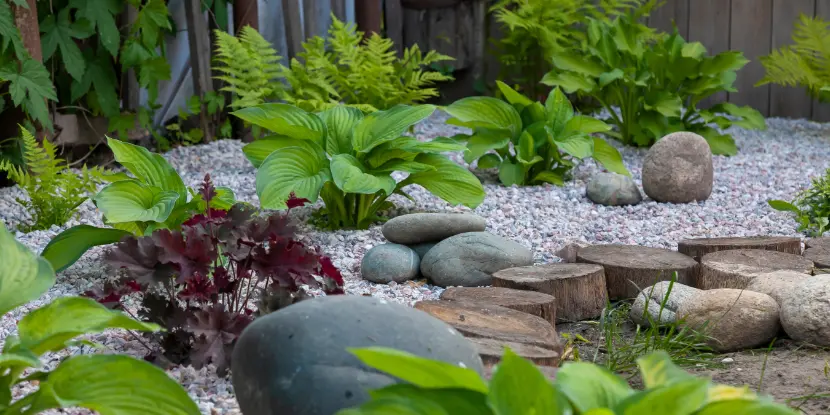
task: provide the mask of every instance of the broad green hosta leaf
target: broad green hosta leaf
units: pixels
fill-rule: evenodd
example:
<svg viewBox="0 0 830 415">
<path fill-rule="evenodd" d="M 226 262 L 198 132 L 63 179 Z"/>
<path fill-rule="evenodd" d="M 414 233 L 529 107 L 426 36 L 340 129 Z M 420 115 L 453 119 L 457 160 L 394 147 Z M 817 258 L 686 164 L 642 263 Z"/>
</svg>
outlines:
<svg viewBox="0 0 830 415">
<path fill-rule="evenodd" d="M 622 378 L 602 367 L 593 364 L 582 362 L 565 363 L 556 374 L 556 383 L 560 390 L 567 396 L 574 407 L 580 414 L 596 408 L 612 408 L 634 392 Z"/>
<path fill-rule="evenodd" d="M 772 402 L 745 400 L 736 399 L 735 400 L 715 402 L 707 405 L 694 415 L 797 415 L 801 413 L 786 406 Z"/>
<path fill-rule="evenodd" d="M 517 159 L 526 169 L 533 165 L 543 160 L 542 157 L 536 154 L 535 146 L 533 137 L 526 131 L 522 133 L 522 134 L 519 140 L 519 144 L 517 147 Z"/>
<path fill-rule="evenodd" d="M 64 348 L 67 342 L 83 334 L 96 333 L 112 328 L 151 332 L 162 330 L 157 324 L 139 322 L 118 311 L 108 309 L 103 305 L 89 298 L 77 297 L 62 297 L 46 306 L 33 311 L 24 317 L 18 325 L 19 348 L 30 350 L 38 355 L 51 351 L 56 351 Z"/>
<path fill-rule="evenodd" d="M 429 141 L 421 141 L 412 137 L 403 136 L 389 142 L 385 146 L 390 149 L 398 149 L 414 153 L 438 153 L 464 151 L 466 148 L 463 143 L 453 139 L 439 137 Z"/>
<path fill-rule="evenodd" d="M 707 393 L 710 383 L 707 379 L 690 379 L 665 386 L 636 393 L 627 398 L 616 407 L 614 413 L 626 415 L 636 415 L 649 413 L 658 414 L 692 415 L 706 402 Z"/>
<path fill-rule="evenodd" d="M 733 138 L 729 135 L 722 134 L 713 128 L 709 127 L 704 127 L 693 131 L 705 138 L 710 147 L 712 154 L 719 155 L 725 155 L 729 156 L 736 155 L 738 150 Z"/>
<path fill-rule="evenodd" d="M 734 125 L 749 129 L 757 129 L 762 130 L 766 129 L 766 125 L 764 117 L 756 110 L 748 106 L 744 106 L 740 107 L 731 103 L 723 102 L 710 109 L 710 112 L 719 112 L 721 111 L 736 117 L 741 117 L 741 119 L 733 123 Z"/>
<path fill-rule="evenodd" d="M 279 135 L 290 137 L 295 139 L 310 140 L 324 147 L 323 140 L 326 134 L 326 127 L 323 122 L 318 116 L 291 105 L 279 103 L 267 103 L 241 109 L 230 113 L 241 119 L 252 124 L 273 132 Z"/>
<path fill-rule="evenodd" d="M 396 184 L 395 180 L 387 174 L 375 175 L 368 173 L 366 168 L 353 156 L 346 154 L 338 154 L 331 159 L 331 172 L 332 178 L 339 189 L 346 193 L 373 194 L 380 190 L 384 191 L 386 195 L 391 195 L 395 188 Z"/>
<path fill-rule="evenodd" d="M 700 69 L 702 75 L 711 76 L 730 71 L 737 71 L 747 64 L 749 60 L 745 58 L 742 52 L 738 51 L 727 51 L 719 54 L 704 61 Z"/>
<path fill-rule="evenodd" d="M 510 137 L 504 134 L 499 130 L 491 130 L 483 129 L 472 136 L 467 144 L 467 150 L 464 154 L 464 159 L 467 163 L 471 163 L 478 158 L 490 151 L 504 148 L 508 146 L 510 142 Z"/>
<path fill-rule="evenodd" d="M 611 71 L 601 74 L 598 79 L 599 85 L 602 88 L 615 81 L 621 79 L 623 79 L 625 75 L 623 71 L 618 68 L 616 68 Z"/>
<path fill-rule="evenodd" d="M 331 180 L 331 175 L 327 159 L 318 153 L 302 147 L 286 147 L 272 153 L 264 160 L 256 174 L 256 188 L 262 207 L 266 209 L 283 209 L 287 208 L 286 202 L 293 191 L 298 198 L 305 198 L 311 201 L 315 202 L 324 183 Z"/>
<path fill-rule="evenodd" d="M 369 391 L 372 400 L 364 403 L 358 408 L 341 410 L 335 415 L 381 415 L 385 414 L 406 415 L 441 415 L 474 414 L 486 415 L 493 413 L 488 407 L 485 394 L 480 392 L 462 389 L 442 389 L 422 388 L 409 384 L 395 384 L 380 389 Z"/>
<path fill-rule="evenodd" d="M 502 161 L 500 157 L 496 154 L 490 153 L 484 155 L 478 159 L 477 163 L 477 167 L 481 169 L 489 169 L 498 167 Z"/>
<path fill-rule="evenodd" d="M 399 171 L 409 173 L 417 173 L 435 170 L 434 166 L 429 165 L 408 160 L 396 159 L 389 161 L 378 167 L 371 169 L 370 173 L 374 174 L 379 173 L 384 173 L 388 174 L 395 171 Z"/>
<path fill-rule="evenodd" d="M 604 140 L 595 136 L 593 139 L 593 149 L 592 158 L 601 165 L 608 171 L 624 175 L 631 177 L 631 173 L 627 169 L 624 164 L 621 155 L 617 149 L 609 144 Z"/>
<path fill-rule="evenodd" d="M 42 258 L 38 257 L 25 246 L 16 240 L 6 228 L 4 224 L 0 223 L 0 265 L 0 305 L 0 315 L 4 315 L 16 307 L 38 298 L 55 283 L 55 274 L 49 262 Z"/>
<path fill-rule="evenodd" d="M 498 175 L 500 180 L 505 186 L 520 185 L 524 185 L 525 173 L 523 167 L 519 164 L 513 164 L 509 159 L 504 159 L 499 167 L 499 173 Z"/>
<path fill-rule="evenodd" d="M 4 371 L 8 368 L 12 367 L 25 368 L 36 368 L 42 366 L 38 356 L 28 350 L 20 350 L 15 352 L 5 351 L 0 355 L 0 366 Z M 11 350 L 11 347 L 7 348 Z"/>
<path fill-rule="evenodd" d="M 593 154 L 593 140 L 589 136 L 582 134 L 576 134 L 565 138 L 554 140 L 556 145 L 559 149 L 572 156 L 579 159 L 587 158 Z"/>
<path fill-rule="evenodd" d="M 768 203 L 772 208 L 779 211 L 783 211 L 795 213 L 799 213 L 801 212 L 799 208 L 793 204 L 789 202 L 782 200 L 769 200 Z"/>
<path fill-rule="evenodd" d="M 162 190 L 175 192 L 180 196 L 176 204 L 181 205 L 187 202 L 188 192 L 181 178 L 175 170 L 161 155 L 153 153 L 143 147 L 107 137 L 107 142 L 116 160 L 120 163 L 138 179 L 148 185 L 157 187 Z"/>
<path fill-rule="evenodd" d="M 487 394 L 488 386 L 475 371 L 447 363 L 423 358 L 404 352 L 392 349 L 380 347 L 370 347 L 358 349 L 351 348 L 347 349 L 366 365 L 375 369 L 393 376 L 418 387 L 431 389 L 448 388 L 466 389 Z"/>
<path fill-rule="evenodd" d="M 228 187 L 221 186 L 217 186 L 215 189 L 216 194 L 210 203 L 210 207 L 215 209 L 224 210 L 229 210 L 236 202 L 235 196 L 232 189 Z"/>
<path fill-rule="evenodd" d="M 523 125 L 525 130 L 531 126 L 535 124 L 542 123 L 547 120 L 547 115 L 546 111 L 545 106 L 539 102 L 535 102 L 525 108 L 521 112 L 521 117 Z"/>
<path fill-rule="evenodd" d="M 318 157 L 324 157 L 323 149 L 313 141 L 296 139 L 285 136 L 268 136 L 249 143 L 243 147 L 243 152 L 247 159 L 258 169 L 266 158 L 276 150 L 288 147 L 301 147 L 308 151 L 318 154 Z"/>
<path fill-rule="evenodd" d="M 499 99 L 488 97 L 468 97 L 457 101 L 446 107 L 445 111 L 455 118 L 454 124 L 471 128 L 485 128 L 497 130 L 505 130 L 509 131 L 511 137 L 517 137 L 522 129 L 522 120 L 520 114 L 513 106 Z"/>
<path fill-rule="evenodd" d="M 545 105 L 547 116 L 547 123 L 554 138 L 558 137 L 564 131 L 566 124 L 574 115 L 573 109 L 567 97 L 559 88 L 554 88 L 550 93 L 546 100 Z"/>
<path fill-rule="evenodd" d="M 420 105 L 414 106 L 398 105 L 388 110 L 374 112 L 364 117 L 354 128 L 352 140 L 352 145 L 355 151 L 365 154 L 377 146 L 395 139 L 399 137 L 413 125 L 430 116 L 436 108 L 431 105 Z"/>
<path fill-rule="evenodd" d="M 332 156 L 338 154 L 348 154 L 353 151 L 352 144 L 352 135 L 355 127 L 364 117 L 363 112 L 356 108 L 343 106 L 338 106 L 322 112 L 318 114 L 327 127 L 327 133 L 325 150 L 327 154 Z"/>
<path fill-rule="evenodd" d="M 651 389 L 670 385 L 674 383 L 695 379 L 694 376 L 675 365 L 667 353 L 663 351 L 658 351 L 638 358 L 637 363 L 645 389 Z"/>
<path fill-rule="evenodd" d="M 76 262 L 86 251 L 95 246 L 105 245 L 118 242 L 125 237 L 133 234 L 120 229 L 100 228 L 88 225 L 78 225 L 64 231 L 59 234 L 49 242 L 40 255 L 49 262 L 56 273 L 62 271 Z"/>
<path fill-rule="evenodd" d="M 179 194 L 173 191 L 165 191 L 158 187 L 144 185 L 135 179 L 127 181 L 120 181 L 110 184 L 93 197 L 94 202 L 104 215 L 107 221 L 112 223 L 125 222 L 141 222 L 145 221 L 164 222 L 170 215 L 180 198 Z"/>
<path fill-rule="evenodd" d="M 433 154 L 420 154 L 414 161 L 421 163 L 431 165 L 437 170 L 413 174 L 408 177 L 403 183 L 420 185 L 438 197 L 452 205 L 460 204 L 472 208 L 478 207 L 484 199 L 485 193 L 481 182 L 467 169 L 441 155 Z M 404 187 L 399 184 L 400 188 Z"/>
<path fill-rule="evenodd" d="M 584 54 L 566 53 L 561 53 L 553 55 L 553 63 L 558 69 L 576 73 L 582 76 L 589 77 L 598 77 L 605 72 L 605 66 L 594 61 L 588 56 Z"/>
<path fill-rule="evenodd" d="M 489 385 L 488 401 L 495 414 L 567 414 L 572 412 L 571 406 L 564 395 L 556 389 L 553 385 L 539 370 L 533 363 L 523 359 L 514 353 L 510 349 L 506 349 L 497 369 L 494 373 Z"/>
<path fill-rule="evenodd" d="M 506 100 L 518 110 L 516 111 L 522 111 L 522 109 L 534 103 L 535 102 L 526 97 L 512 88 L 508 85 L 502 82 L 497 80 L 496 82 L 497 86 Z"/>
<path fill-rule="evenodd" d="M 564 92 L 569 94 L 577 92 L 591 93 L 597 86 L 594 80 L 571 72 L 563 72 L 554 70 L 544 75 L 540 83 L 550 86 L 556 86 L 561 88 Z"/>
<path fill-rule="evenodd" d="M 680 97 L 667 91 L 660 91 L 656 92 L 650 92 L 645 95 L 644 108 L 648 110 L 654 110 L 667 117 L 675 117 L 680 116 L 680 112 L 682 107 L 682 102 Z"/>
<path fill-rule="evenodd" d="M 551 171 L 542 171 L 535 176 L 532 180 L 533 183 L 539 182 L 543 182 L 559 186 L 564 186 L 564 179 L 562 175 L 558 173 Z"/>
<path fill-rule="evenodd" d="M 39 413 L 51 408 L 81 407 L 90 409 L 102 415 L 200 415 L 200 410 L 180 385 L 162 370 L 147 362 L 126 356 L 118 355 L 93 355 L 89 356 L 74 356 L 61 363 L 39 386 L 30 409 L 31 413 Z"/>
<path fill-rule="evenodd" d="M 681 53 L 683 57 L 687 57 L 697 59 L 703 58 L 707 52 L 705 46 L 699 42 L 691 42 L 683 45 Z"/>
<path fill-rule="evenodd" d="M 568 135 L 572 133 L 594 134 L 595 133 L 606 132 L 611 130 L 611 126 L 602 121 L 592 117 L 581 115 L 577 115 L 566 122 L 563 134 Z"/>
</svg>

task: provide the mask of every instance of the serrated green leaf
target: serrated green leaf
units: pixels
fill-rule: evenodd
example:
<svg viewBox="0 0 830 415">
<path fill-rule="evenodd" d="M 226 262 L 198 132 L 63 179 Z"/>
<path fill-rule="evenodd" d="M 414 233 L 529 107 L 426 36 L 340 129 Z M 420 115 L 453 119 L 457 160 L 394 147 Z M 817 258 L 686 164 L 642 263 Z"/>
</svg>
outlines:
<svg viewBox="0 0 830 415">
<path fill-rule="evenodd" d="M 510 349 L 506 349 L 497 369 L 494 373 L 489 385 L 488 402 L 496 415 L 524 414 L 569 414 L 572 410 L 565 396 L 555 388 L 553 384 L 545 377 L 533 363 L 523 359 L 514 353 Z"/>
<path fill-rule="evenodd" d="M 736 71 L 744 67 L 749 61 L 749 60 L 744 57 L 742 52 L 738 51 L 727 51 L 729 52 L 724 52 L 704 61 L 700 69 L 702 75 L 712 76 L 729 71 Z"/>
<path fill-rule="evenodd" d="M 299 198 L 305 198 L 315 203 L 323 185 L 332 179 L 327 160 L 318 153 L 302 147 L 285 147 L 271 153 L 263 162 L 258 169 L 256 177 L 256 188 L 262 207 L 266 209 L 283 209 L 287 208 L 286 202 L 292 192 Z"/>
<path fill-rule="evenodd" d="M 181 178 L 175 170 L 161 155 L 153 153 L 143 147 L 107 137 L 107 143 L 117 161 L 121 164 L 139 180 L 151 186 L 157 187 L 163 190 L 176 192 L 179 196 L 176 206 L 182 205 L 187 202 L 189 194 Z"/>
<path fill-rule="evenodd" d="M 761 113 L 755 109 L 749 106 L 740 106 L 727 102 L 723 102 L 714 107 L 709 111 L 716 112 L 722 111 L 730 115 L 741 118 L 738 120 L 733 122 L 733 125 L 739 126 L 743 128 L 764 130 L 766 127 L 765 119 Z"/>
<path fill-rule="evenodd" d="M 522 121 L 520 115 L 513 106 L 501 100 L 490 97 L 468 97 L 454 102 L 444 110 L 457 120 L 459 125 L 475 129 L 482 128 L 508 131 L 511 137 L 517 137 L 522 129 Z"/>
<path fill-rule="evenodd" d="M 83 77 L 86 66 L 82 53 L 74 39 L 83 39 L 89 36 L 89 34 L 79 29 L 77 25 L 73 24 L 70 20 L 70 8 L 63 8 L 55 15 L 47 16 L 40 25 L 42 49 L 43 57 L 44 61 L 52 57 L 56 50 L 60 51 L 63 64 L 67 72 L 76 80 L 80 81 Z"/>
<path fill-rule="evenodd" d="M 698 42 L 685 43 L 682 48 L 681 55 L 684 57 L 699 59 L 706 55 L 707 52 L 705 47 L 702 43 Z"/>
<path fill-rule="evenodd" d="M 375 112 L 368 115 L 355 126 L 352 141 L 353 148 L 360 153 L 367 153 L 377 146 L 400 137 L 404 133 L 413 125 L 429 117 L 434 111 L 436 107 L 429 105 L 420 105 L 414 106 L 398 105 L 388 110 Z"/>
<path fill-rule="evenodd" d="M 119 60 L 123 67 L 131 68 L 138 67 L 143 62 L 153 58 L 153 53 L 144 46 L 136 38 L 130 38 L 125 40 L 122 47 Z"/>
<path fill-rule="evenodd" d="M 169 14 L 165 0 L 148 0 L 141 5 L 139 12 L 131 28 L 132 33 L 140 33 L 142 42 L 146 45 L 158 45 L 159 37 L 165 33 L 162 29 L 171 30 Z"/>
<path fill-rule="evenodd" d="M 595 136 L 593 139 L 593 151 L 592 158 L 609 171 L 631 177 L 631 173 L 627 169 L 622 161 L 622 157 L 618 150 L 609 144 L 604 140 Z"/>
<path fill-rule="evenodd" d="M 388 173 L 384 174 L 375 175 L 368 173 L 366 167 L 361 164 L 359 160 L 352 156 L 347 154 L 338 154 L 331 158 L 331 172 L 332 178 L 336 185 L 340 189 L 345 193 L 374 194 L 381 190 L 387 195 L 391 195 L 395 188 L 396 182 Z"/>
<path fill-rule="evenodd" d="M 123 2 L 116 0 L 71 0 L 68 7 L 76 9 L 76 18 L 89 20 L 93 29 L 97 28 L 98 36 L 101 43 L 112 56 L 116 58 L 120 42 L 120 35 L 115 20 L 115 16 L 119 15 L 123 8 Z"/>
<path fill-rule="evenodd" d="M 42 258 L 38 257 L 25 246 L 14 239 L 3 223 L 0 223 L 0 263 L 4 264 L 0 268 L 0 312 L 4 315 L 15 308 L 30 301 L 37 299 L 55 283 L 55 274 L 49 262 Z"/>
<path fill-rule="evenodd" d="M 36 120 L 51 130 L 52 124 L 47 105 L 47 100 L 57 101 L 57 96 L 48 72 L 42 63 L 28 57 L 19 64 L 13 61 L 0 67 L 0 79 L 8 81 L 9 94 L 15 106 L 20 106 Z"/>
<path fill-rule="evenodd" d="M 353 131 L 357 125 L 364 117 L 362 112 L 358 109 L 341 105 L 319 113 L 318 115 L 325 125 L 327 133 L 325 150 L 327 154 L 332 156 L 338 154 L 348 154 L 353 151 L 352 144 Z"/>
<path fill-rule="evenodd" d="M 705 138 L 711 150 L 712 154 L 719 155 L 724 155 L 731 156 L 736 155 L 738 150 L 733 138 L 730 135 L 722 134 L 713 128 L 709 127 L 702 128 L 699 128 L 694 131 Z"/>
<path fill-rule="evenodd" d="M 119 115 L 120 111 L 120 102 L 116 90 L 117 81 L 116 76 L 111 59 L 105 52 L 99 51 L 97 55 L 92 49 L 86 49 L 83 53 L 88 65 L 81 81 L 73 80 L 71 87 L 71 97 L 72 101 L 80 99 L 84 95 L 88 93 L 91 87 L 94 89 L 99 105 L 104 114 L 109 117 L 115 117 Z"/>
<path fill-rule="evenodd" d="M 98 208 L 103 214 L 108 222 L 114 223 L 125 222 L 164 222 L 170 216 L 180 197 L 178 193 L 171 191 L 167 191 L 155 186 L 145 185 L 136 180 L 127 180 L 113 183 L 104 188 L 97 194 L 92 199 Z"/>
<path fill-rule="evenodd" d="M 485 194 L 481 181 L 466 168 L 441 155 L 435 154 L 421 154 L 414 158 L 416 162 L 434 166 L 435 170 L 410 175 L 403 183 L 419 184 L 436 196 L 453 205 L 460 204 L 474 209 L 484 200 Z"/>
<path fill-rule="evenodd" d="M 14 17 L 9 3 L 5 2 L 0 2 L 0 53 L 4 53 L 11 44 L 15 57 L 19 60 L 24 60 L 28 56 L 28 52 L 23 44 L 21 35 L 19 30 L 14 23 Z M 25 0 L 17 0 L 15 1 L 23 1 L 25 4 Z M 24 7 L 28 9 L 28 3 Z"/>
<path fill-rule="evenodd" d="M 200 409 L 190 398 L 185 390 L 162 370 L 147 362 L 126 356 L 116 355 L 71 356 L 49 374 L 48 378 L 40 383 L 30 408 L 33 413 L 39 413 L 52 408 L 84 407 L 104 415 L 144 414 L 149 415 L 200 415 Z"/>
<path fill-rule="evenodd" d="M 611 126 L 602 121 L 592 117 L 581 115 L 577 115 L 567 121 L 563 133 L 568 136 L 571 133 L 575 133 L 590 134 L 606 132 L 611 130 Z"/>
<path fill-rule="evenodd" d="M 300 147 L 317 155 L 318 158 L 324 158 L 323 149 L 313 141 L 300 139 L 296 139 L 285 136 L 269 136 L 254 141 L 244 146 L 242 150 L 247 159 L 252 163 L 254 167 L 259 168 L 264 161 L 270 154 L 279 149 L 287 147 Z"/>
<path fill-rule="evenodd" d="M 671 92 L 660 90 L 662 91 L 649 91 L 644 98 L 644 108 L 648 110 L 653 110 L 667 117 L 679 117 L 682 106 L 682 101 L 680 97 L 671 93 Z"/>
<path fill-rule="evenodd" d="M 95 246 L 105 245 L 119 242 L 122 238 L 132 235 L 131 233 L 123 230 L 106 228 L 99 228 L 88 225 L 77 225 L 62 232 L 52 239 L 42 251 L 41 256 L 49 261 L 56 273 L 60 272 L 76 262 L 86 251 Z"/>
</svg>

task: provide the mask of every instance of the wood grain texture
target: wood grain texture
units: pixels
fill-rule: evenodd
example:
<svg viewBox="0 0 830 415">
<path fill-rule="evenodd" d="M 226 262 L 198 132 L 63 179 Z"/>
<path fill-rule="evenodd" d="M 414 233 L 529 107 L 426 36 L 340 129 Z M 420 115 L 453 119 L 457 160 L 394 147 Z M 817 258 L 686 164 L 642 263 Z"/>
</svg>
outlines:
<svg viewBox="0 0 830 415">
<path fill-rule="evenodd" d="M 477 304 L 496 305 L 513 309 L 543 318 L 555 326 L 556 316 L 555 302 L 554 297 L 545 293 L 500 287 L 449 287 L 441 294 L 440 299 L 447 301 L 459 301 Z"/>
<path fill-rule="evenodd" d="M 194 95 L 201 97 L 214 89 L 211 77 L 211 50 L 210 39 L 205 18 L 201 10 L 201 2 L 197 0 L 185 0 L 185 7 L 190 55 L 190 62 L 194 91 Z M 199 119 L 200 127 L 204 133 L 204 142 L 209 142 L 213 140 L 209 121 L 203 104 Z"/>
<path fill-rule="evenodd" d="M 285 65 L 302 50 L 302 43 L 304 40 L 303 23 L 301 18 L 300 3 L 301 0 L 282 0 L 283 20 L 283 24 L 285 28 L 285 39 L 288 47 Z"/>
<path fill-rule="evenodd" d="M 761 274 L 782 270 L 794 271 L 806 274 L 812 274 L 814 266 L 813 262 L 801 256 L 774 251 L 750 249 L 741 249 L 715 252 L 705 255 L 701 258 L 700 269 L 694 285 L 697 288 L 706 290 L 722 288 L 745 289 L 757 277 Z"/>
<path fill-rule="evenodd" d="M 306 39 L 316 36 L 325 37 L 331 24 L 331 7 L 330 2 L 318 0 L 303 0 L 304 35 Z"/>
<path fill-rule="evenodd" d="M 823 122 L 830 122 L 830 103 L 822 103 L 817 100 L 813 100 L 812 117 L 813 120 Z M 826 20 L 830 20 L 830 0 L 816 0 L 815 16 L 821 17 Z"/>
<path fill-rule="evenodd" d="M 706 47 L 709 54 L 713 55 L 730 50 L 729 42 L 730 38 L 730 0 L 694 0 L 690 2 L 689 15 L 689 33 L 688 40 L 700 42 Z M 713 105 L 727 100 L 727 92 L 718 92 L 698 103 L 700 108 L 707 108 Z"/>
<path fill-rule="evenodd" d="M 407 48 L 404 43 L 403 30 L 404 25 L 403 20 L 403 10 L 400 0 L 384 0 L 384 28 L 386 37 L 393 41 L 399 57 L 403 57 L 403 51 Z"/>
<path fill-rule="evenodd" d="M 562 352 L 537 346 L 507 341 L 503 341 L 485 338 L 470 338 L 470 340 L 477 349 L 484 365 L 491 366 L 499 363 L 504 353 L 506 347 L 521 357 L 541 366 L 554 367 L 559 363 Z"/>
<path fill-rule="evenodd" d="M 673 29 L 673 21 L 677 26 L 679 34 L 684 38 L 688 38 L 689 30 L 689 13 L 691 0 L 666 0 L 665 4 L 653 11 L 649 17 L 649 26 L 664 32 L 672 33 Z"/>
<path fill-rule="evenodd" d="M 710 253 L 728 250 L 741 249 L 758 249 L 775 251 L 798 255 L 801 255 L 801 242 L 800 238 L 779 236 L 756 236 L 754 237 L 746 237 L 704 238 L 687 239 L 683 240 L 678 243 L 678 252 L 682 253 L 689 256 L 698 261 L 705 255 Z"/>
<path fill-rule="evenodd" d="M 801 14 L 814 15 L 816 0 L 773 0 L 772 50 L 792 44 L 792 34 L 794 26 Z M 770 114 L 778 117 L 797 118 L 810 118 L 812 114 L 812 99 L 803 87 L 788 87 L 777 85 L 770 85 Z"/>
<path fill-rule="evenodd" d="M 754 87 L 756 83 L 764 77 L 764 69 L 758 60 L 759 57 L 769 54 L 771 50 L 772 22 L 772 0 L 731 0 L 730 50 L 741 50 L 750 62 L 739 72 L 735 85 L 738 92 L 730 92 L 728 96 L 729 101 L 737 105 L 750 105 L 767 117 L 770 113 L 770 85 Z"/>
</svg>

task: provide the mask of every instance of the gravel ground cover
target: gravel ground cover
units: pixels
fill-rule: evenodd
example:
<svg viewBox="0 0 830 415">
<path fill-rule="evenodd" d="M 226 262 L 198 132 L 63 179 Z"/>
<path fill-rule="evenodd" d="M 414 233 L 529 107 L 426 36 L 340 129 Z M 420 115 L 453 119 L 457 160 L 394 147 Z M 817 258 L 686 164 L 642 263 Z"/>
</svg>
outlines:
<svg viewBox="0 0 830 415">
<path fill-rule="evenodd" d="M 575 179 L 563 187 L 547 186 L 508 188 L 499 185 L 493 172 L 485 172 L 479 175 L 486 186 L 487 198 L 474 212 L 487 219 L 488 231 L 514 240 L 532 249 L 536 263 L 559 261 L 553 253 L 567 242 L 635 244 L 675 249 L 678 240 L 688 237 L 744 236 L 749 235 L 799 235 L 789 215 L 771 210 L 765 202 L 769 199 L 790 199 L 796 192 L 809 184 L 811 177 L 822 174 L 830 165 L 830 126 L 802 120 L 769 119 L 767 131 L 732 130 L 740 152 L 733 158 L 714 156 L 715 180 L 712 196 L 705 202 L 682 205 L 660 204 L 648 199 L 636 206 L 614 208 L 595 205 L 585 198 L 585 182 L 598 169 L 591 161 L 575 170 Z M 324 232 L 303 224 L 298 235 L 303 241 L 321 246 L 343 273 L 348 294 L 376 296 L 410 305 L 419 300 L 437 298 L 443 289 L 426 284 L 401 284 L 379 285 L 363 281 L 359 274 L 359 263 L 364 253 L 373 246 L 384 242 L 379 225 L 365 231 Z M 231 187 L 239 200 L 257 203 L 255 192 L 255 170 L 242 155 L 242 142 L 226 140 L 204 145 L 178 148 L 165 155 L 187 183 L 196 187 L 206 173 L 210 173 L 216 185 Z M 59 297 L 80 294 L 112 273 L 101 266 L 101 257 L 106 248 L 95 248 L 59 276 L 57 284 L 40 299 L 2 317 L 0 339 L 12 334 L 19 319 L 31 310 Z M 168 373 L 185 386 L 205 414 L 239 414 L 229 379 L 218 378 L 212 369 L 173 368 Z M 77 219 L 63 227 L 17 235 L 17 239 L 38 253 L 58 232 L 78 223 L 101 225 L 100 216 L 91 202 L 84 202 Z M 421 188 L 412 186 L 408 190 L 418 203 L 396 196 L 391 199 L 399 206 L 391 215 L 420 211 L 468 211 L 462 207 L 450 207 Z M 104 345 L 105 350 L 143 356 L 147 350 L 138 339 L 124 332 L 110 332 L 89 338 Z M 11 229 L 26 218 L 26 214 L 14 201 L 23 192 L 15 187 L 0 189 L 0 217 Z M 445 114 L 438 113 L 416 127 L 416 135 L 426 137 L 454 134 L 465 130 L 444 124 Z M 614 143 L 621 151 L 626 164 L 639 185 L 641 164 L 647 150 L 626 148 Z M 309 206 L 292 210 L 291 215 L 304 222 L 314 208 Z M 91 353 L 91 348 L 71 348 L 68 353 Z M 55 355 L 47 364 L 56 364 L 63 355 Z M 454 160 L 464 163 L 458 153 Z"/>
</svg>

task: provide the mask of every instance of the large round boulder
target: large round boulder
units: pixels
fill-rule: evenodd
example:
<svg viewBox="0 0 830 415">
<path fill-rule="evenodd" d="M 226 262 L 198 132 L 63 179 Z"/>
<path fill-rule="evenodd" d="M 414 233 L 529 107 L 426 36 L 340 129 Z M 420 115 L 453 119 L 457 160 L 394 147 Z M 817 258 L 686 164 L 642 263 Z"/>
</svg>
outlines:
<svg viewBox="0 0 830 415">
<path fill-rule="evenodd" d="M 819 346 L 830 347 L 830 274 L 822 274 L 807 278 L 784 291 L 780 296 L 781 308 L 781 323 L 786 333 L 794 340 L 806 342 Z"/>
<path fill-rule="evenodd" d="M 429 242 L 436 242 L 455 235 L 468 232 L 477 232 L 484 231 L 486 226 L 486 220 L 478 215 L 462 213 L 414 213 L 395 217 L 385 223 L 382 228 L 382 234 L 389 242 L 408 245 Z"/>
<path fill-rule="evenodd" d="M 421 273 L 435 284 L 443 287 L 452 286 L 463 286 L 470 287 L 491 285 L 492 276 L 494 272 L 513 267 L 533 265 L 533 255 L 529 249 L 511 240 L 486 232 L 471 232 L 453 236 L 444 240 L 428 251 L 421 262 Z"/>
<path fill-rule="evenodd" d="M 707 200 L 712 192 L 713 184 L 713 166 L 711 150 L 706 140 L 700 135 L 689 132 L 677 132 L 668 135 L 657 141 L 648 152 L 644 161 L 642 171 L 642 179 L 643 189 L 646 194 L 657 202 L 684 203 Z"/>
<path fill-rule="evenodd" d="M 232 359 L 232 382 L 241 411 L 246 415 L 331 415 L 342 409 L 357 406 L 369 399 L 368 391 L 395 383 L 396 379 L 363 365 L 347 348 L 387 347 L 469 368 L 483 375 L 484 369 L 476 347 L 447 324 L 419 310 L 370 297 L 341 295 L 324 297 L 303 301 L 257 319 L 243 331 L 234 348 Z"/>
<path fill-rule="evenodd" d="M 361 276 L 365 279 L 372 282 L 385 284 L 393 281 L 397 283 L 405 282 L 414 278 L 419 274 L 420 264 L 420 257 L 414 250 L 404 245 L 388 243 L 375 246 L 365 253 L 361 263 Z"/>
<path fill-rule="evenodd" d="M 636 184 L 630 177 L 616 173 L 602 172 L 596 174 L 591 178 L 586 187 L 586 195 L 588 199 L 595 203 L 608 206 L 636 205 L 642 201 L 642 196 Z"/>
</svg>

